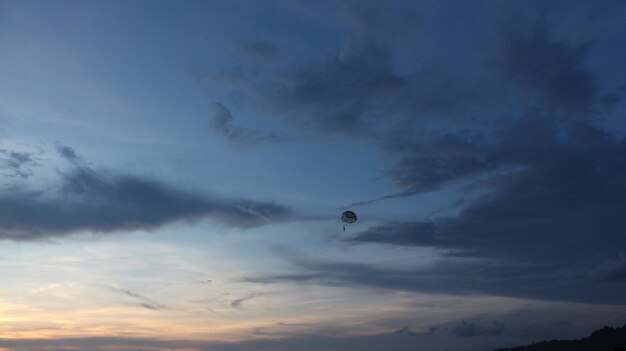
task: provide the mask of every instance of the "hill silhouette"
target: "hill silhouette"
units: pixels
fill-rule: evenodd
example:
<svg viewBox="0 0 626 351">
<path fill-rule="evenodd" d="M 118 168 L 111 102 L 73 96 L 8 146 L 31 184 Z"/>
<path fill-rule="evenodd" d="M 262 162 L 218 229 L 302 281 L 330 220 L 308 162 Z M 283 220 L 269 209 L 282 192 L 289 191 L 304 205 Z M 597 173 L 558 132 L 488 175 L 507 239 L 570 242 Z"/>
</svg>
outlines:
<svg viewBox="0 0 626 351">
<path fill-rule="evenodd" d="M 576 340 L 556 340 L 539 342 L 531 345 L 509 348 L 503 348 L 495 351 L 626 351 L 626 325 L 618 328 L 604 327 L 595 331 L 589 337 Z"/>
</svg>

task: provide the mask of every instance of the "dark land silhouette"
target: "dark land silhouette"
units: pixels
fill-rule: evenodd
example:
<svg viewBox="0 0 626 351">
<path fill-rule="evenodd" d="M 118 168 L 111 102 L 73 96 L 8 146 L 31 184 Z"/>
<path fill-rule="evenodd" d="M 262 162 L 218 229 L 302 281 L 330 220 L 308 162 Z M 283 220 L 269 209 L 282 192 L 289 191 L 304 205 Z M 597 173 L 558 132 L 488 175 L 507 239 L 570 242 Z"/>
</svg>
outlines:
<svg viewBox="0 0 626 351">
<path fill-rule="evenodd" d="M 626 351 L 626 324 L 622 327 L 615 328 L 609 327 L 604 327 L 593 332 L 589 337 L 576 340 L 556 340 L 539 342 L 531 345 L 509 348 L 503 348 L 495 351 Z"/>
</svg>

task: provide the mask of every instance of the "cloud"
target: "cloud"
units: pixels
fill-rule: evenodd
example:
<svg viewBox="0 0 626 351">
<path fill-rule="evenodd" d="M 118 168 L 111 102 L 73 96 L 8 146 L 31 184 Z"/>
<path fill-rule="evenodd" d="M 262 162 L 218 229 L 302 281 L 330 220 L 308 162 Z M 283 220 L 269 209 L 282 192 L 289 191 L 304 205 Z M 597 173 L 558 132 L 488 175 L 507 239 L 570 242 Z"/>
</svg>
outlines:
<svg viewBox="0 0 626 351">
<path fill-rule="evenodd" d="M 502 158 L 498 148 L 493 146 L 493 141 L 478 133 L 470 130 L 463 130 L 458 132 L 447 132 L 441 135 L 433 136 L 422 142 L 402 151 L 400 160 L 394 167 L 383 174 L 384 178 L 389 180 L 394 184 L 404 189 L 398 196 L 408 196 L 439 189 L 452 182 L 462 180 L 494 170 L 510 162 Z"/>
<path fill-rule="evenodd" d="M 393 140 L 389 150 L 399 156 L 399 162 L 382 176 L 403 190 L 379 199 L 410 196 L 465 182 L 467 192 L 478 189 L 482 195 L 462 199 L 456 216 L 405 223 L 383 223 L 358 234 L 352 241 L 409 246 L 434 247 L 458 256 L 517 261 L 533 265 L 543 265 L 550 261 L 553 270 L 560 270 L 567 266 L 582 265 L 589 255 L 612 256 L 620 253 L 614 243 L 626 243 L 620 233 L 626 229 L 626 222 L 620 214 L 625 210 L 626 190 L 622 185 L 626 179 L 626 139 L 608 132 L 596 119 L 608 109 L 603 103 L 608 95 L 603 92 L 596 76 L 584 63 L 593 43 L 575 44 L 565 39 L 556 40 L 547 21 L 538 20 L 528 29 L 510 26 L 498 33 L 497 52 L 487 59 L 495 84 L 519 104 L 507 107 L 512 111 L 510 117 L 483 118 L 481 126 L 453 128 L 414 140 L 415 133 Z"/>
<path fill-rule="evenodd" d="M 130 290 L 113 287 L 110 288 L 112 289 L 119 292 L 131 297 L 136 298 L 143 298 L 143 296 L 137 293 L 135 293 Z"/>
<path fill-rule="evenodd" d="M 394 330 L 394 334 L 401 335 L 412 336 L 416 336 L 421 335 L 410 328 L 407 326 L 408 327 L 404 327 L 395 331 Z"/>
<path fill-rule="evenodd" d="M 483 167 L 479 186 L 487 194 L 474 200 L 461 209 L 459 216 L 444 219 L 407 223 L 387 223 L 360 233 L 353 240 L 361 242 L 380 242 L 450 249 L 484 257 L 512 258 L 547 257 L 560 248 L 568 247 L 562 255 L 579 256 L 587 252 L 618 253 L 612 243 L 624 241 L 620 234 L 626 227 L 626 221 L 619 214 L 625 211 L 626 189 L 622 184 L 626 179 L 626 140 L 615 137 L 585 122 L 559 123 L 545 119 L 524 119 L 510 121 L 492 135 L 490 147 L 484 152 L 496 167 Z M 475 149 L 484 149 L 479 145 L 467 145 L 468 153 Z"/>
<path fill-rule="evenodd" d="M 566 300 L 624 302 L 619 296 L 620 288 L 597 288 L 601 270 L 591 273 L 602 262 L 621 253 L 626 243 L 626 204 L 626 139 L 607 130 L 602 120 L 621 100 L 620 92 L 603 86 L 594 50 L 602 43 L 587 36 L 582 40 L 545 19 L 525 14 L 505 23 L 499 12 L 492 18 L 482 17 L 477 42 L 488 42 L 488 46 L 449 49 L 449 56 L 478 56 L 476 67 L 462 59 L 454 59 L 459 66 L 402 65 L 399 50 L 418 36 L 420 13 L 403 6 L 382 6 L 374 2 L 350 2 L 344 12 L 352 31 L 338 50 L 277 77 L 269 89 L 257 92 L 264 104 L 283 117 L 314 127 L 325 136 L 336 133 L 369 138 L 383 153 L 386 164 L 392 164 L 380 177 L 396 186 L 398 190 L 375 200 L 414 196 L 456 185 L 464 186 L 455 208 L 459 213 L 445 218 L 423 218 L 410 222 L 383 222 L 350 238 L 349 242 L 436 248 L 444 257 L 433 270 L 391 270 L 366 264 L 293 260 L 300 272 L 246 278 L 258 282 L 285 281 L 342 284 L 414 291 L 477 292 L 556 299 L 560 290 Z M 409 55 L 417 61 L 421 52 L 413 51 Z M 521 9 L 514 5 L 511 12 Z"/>
<path fill-rule="evenodd" d="M 490 336 L 501 335 L 504 330 L 504 324 L 495 321 L 488 325 L 480 325 L 473 322 L 462 321 L 460 324 L 451 329 L 451 333 L 456 336 L 463 337 Z"/>
<path fill-rule="evenodd" d="M 193 221 L 208 217 L 226 226 L 248 228 L 286 219 L 289 212 L 284 206 L 245 199 L 232 199 L 206 195 L 192 194 L 158 181 L 130 175 L 118 175 L 97 172 L 78 156 L 73 149 L 65 146 L 59 146 L 59 154 L 71 163 L 72 167 L 69 171 L 60 173 L 61 181 L 56 190 L 45 191 L 19 187 L 6 192 L 0 198 L 0 239 L 33 240 L 64 236 L 81 231 L 88 231 L 98 233 L 139 230 L 153 230 L 170 223 L 183 220 Z"/>
<path fill-rule="evenodd" d="M 57 150 L 58 154 L 68 161 L 74 164 L 82 165 L 85 163 L 82 159 L 76 152 L 73 148 L 62 144 L 57 144 Z"/>
<path fill-rule="evenodd" d="M 243 303 L 257 297 L 261 295 L 259 294 L 252 294 L 245 297 L 237 299 L 232 301 L 230 305 L 234 308 L 237 309 L 241 309 Z"/>
<path fill-rule="evenodd" d="M 597 267 L 592 270 L 589 275 L 590 279 L 595 282 L 600 283 L 605 283 L 626 282 L 626 257 L 620 253 L 618 257 L 614 259 L 609 259 L 603 262 Z"/>
<path fill-rule="evenodd" d="M 345 15 L 354 25 L 355 32 L 343 44 L 341 51 L 322 60 L 302 66 L 292 77 L 292 89 L 286 99 L 294 106 L 299 105 L 305 108 L 307 107 L 323 109 L 332 107 L 343 110 L 332 116 L 318 115 L 319 119 L 339 125 L 350 122 L 350 120 L 342 122 L 340 117 L 359 118 L 360 116 L 349 112 L 365 112 L 370 105 L 359 106 L 357 102 L 367 102 L 366 99 L 380 97 L 392 94 L 403 88 L 406 83 L 404 78 L 393 72 L 390 61 L 390 48 L 388 44 L 408 27 L 398 28 L 404 24 L 408 24 L 412 18 L 405 17 L 410 11 L 404 12 L 405 16 L 392 17 L 392 9 L 372 2 L 363 2 L 359 4 L 353 3 L 345 7 Z M 390 26 L 393 22 L 398 26 Z"/>
<path fill-rule="evenodd" d="M 307 65 L 297 70 L 275 95 L 270 97 L 273 102 L 274 110 L 280 114 L 305 124 L 310 124 L 325 131 L 340 133 L 363 133 L 367 125 L 384 114 L 385 109 L 376 105 L 385 105 L 384 100 L 393 98 L 394 92 L 405 89 L 405 81 L 377 60 L 385 60 L 384 55 L 374 47 L 369 48 L 349 49 L 367 51 L 353 57 L 349 55 L 342 57 L 329 57 L 320 62 Z"/>
<path fill-rule="evenodd" d="M 138 306 L 151 310 L 159 310 L 167 308 L 167 306 L 154 304 L 149 303 L 145 302 L 141 302 L 137 304 Z"/>
<path fill-rule="evenodd" d="M 152 310 L 157 310 L 168 309 L 168 306 L 156 302 L 150 298 L 141 294 L 131 291 L 131 290 L 119 288 L 114 286 L 109 286 L 108 288 L 113 291 L 118 292 L 132 298 L 138 302 L 133 302 L 133 305 L 147 309 Z"/>
<path fill-rule="evenodd" d="M 593 46 L 593 40 L 578 44 L 563 38 L 555 39 L 556 35 L 547 20 L 539 19 L 529 26 L 507 23 L 488 39 L 493 45 L 482 53 L 483 67 L 479 70 L 482 81 L 473 87 L 452 79 L 442 91 L 437 89 L 438 99 L 459 101 L 462 108 L 448 110 L 449 120 L 442 125 L 440 118 L 444 115 L 423 109 L 405 109 L 399 114 L 388 111 L 385 117 L 389 123 L 398 123 L 402 128 L 382 135 L 383 147 L 388 157 L 399 160 L 391 169 L 383 172 L 382 177 L 400 188 L 398 192 L 370 200 L 356 202 L 351 206 L 359 206 L 378 201 L 411 196 L 440 189 L 453 183 L 483 176 L 488 173 L 525 166 L 529 157 L 541 156 L 520 153 L 526 146 L 535 151 L 549 142 L 546 138 L 559 138 L 560 128 L 568 128 L 567 122 L 561 126 L 559 121 L 577 119 L 590 126 L 613 108 L 621 101 L 620 89 L 604 91 L 596 74 L 586 62 Z M 480 116 L 473 123 L 463 116 L 470 113 Z M 399 115 L 410 116 L 411 123 L 400 123 L 403 119 Z M 512 129 L 511 126 L 524 128 L 525 135 Z M 431 86 L 439 78 L 425 79 Z M 508 133 L 513 133 L 514 140 L 507 141 Z M 412 99 L 412 95 L 402 95 L 406 99 Z M 542 118 L 552 122 L 539 123 Z M 537 137 L 540 145 L 533 145 Z M 439 72 L 430 72 L 437 77 Z"/>
<path fill-rule="evenodd" d="M 406 71 L 395 69 L 393 55 L 396 49 L 403 48 L 412 41 L 419 30 L 419 14 L 415 5 L 408 2 L 387 6 L 375 1 L 344 2 L 340 6 L 341 14 L 351 29 L 350 35 L 345 38 L 338 50 L 326 51 L 325 55 L 304 63 L 298 63 L 295 67 L 289 66 L 277 72 L 271 71 L 261 77 L 250 77 L 241 84 L 267 109 L 269 115 L 280 116 L 286 124 L 333 135 L 339 134 L 351 137 L 365 137 L 379 141 L 391 130 L 405 128 L 420 119 L 449 116 L 454 112 L 467 112 L 485 100 L 475 98 L 480 95 L 476 86 L 469 83 L 462 84 L 448 75 L 445 71 L 430 67 L 420 67 Z"/>
<path fill-rule="evenodd" d="M 538 19 L 530 29 L 506 28 L 502 31 L 496 46 L 498 51 L 491 61 L 491 66 L 501 79 L 515 89 L 514 93 L 527 104 L 538 103 L 543 111 L 549 108 L 556 112 L 562 112 L 572 116 L 578 116 L 590 112 L 599 107 L 603 100 L 599 92 L 597 79 L 589 69 L 585 68 L 584 63 L 585 59 L 593 45 L 592 41 L 577 44 L 564 40 L 557 40 L 552 38 L 550 24 L 544 19 Z"/>
<path fill-rule="evenodd" d="M 244 282 L 263 284 L 270 284 L 284 282 L 304 283 L 335 286 L 344 286 L 358 288 L 368 287 L 372 288 L 399 291 L 418 292 L 444 292 L 453 291 L 458 294 L 469 294 L 475 289 L 461 278 L 480 266 L 471 264 L 459 265 L 439 265 L 436 270 L 416 269 L 396 269 L 380 267 L 364 263 L 346 262 L 329 262 L 308 258 L 304 255 L 291 254 L 285 257 L 295 266 L 300 269 L 303 273 L 279 274 L 268 274 L 243 278 Z"/>
<path fill-rule="evenodd" d="M 623 281 L 624 263 L 622 258 L 606 260 L 622 254 L 626 241 L 626 220 L 623 215 L 626 210 L 626 141 L 588 122 L 555 120 L 543 118 L 523 118 L 508 121 L 489 135 L 487 144 L 479 141 L 464 145 L 465 152 L 473 157 L 478 154 L 486 162 L 475 171 L 475 185 L 484 194 L 464 202 L 459 208 L 458 215 L 412 222 L 387 222 L 372 227 L 346 240 L 357 243 L 375 243 L 411 247 L 429 247 L 440 249 L 443 255 L 497 261 L 503 271 L 501 284 L 510 286 L 507 293 L 548 298 L 559 288 L 570 298 L 598 301 L 624 302 L 616 296 L 623 287 L 615 285 L 611 288 L 600 289 L 592 282 L 615 283 Z M 554 286 L 549 288 L 515 289 L 518 276 L 534 277 L 536 285 Z M 445 167 L 440 181 L 469 178 L 462 172 L 447 176 L 454 167 Z M 483 270 L 472 275 L 479 279 L 494 279 L 490 270 Z M 433 185 L 432 181 L 423 181 L 418 171 L 414 181 L 415 187 Z M 442 159 L 456 164 L 456 159 L 440 149 Z M 415 167 L 431 168 L 429 162 L 422 165 L 416 162 Z M 484 291 L 497 292 L 485 286 Z M 508 279 L 505 270 L 510 270 Z"/>
<path fill-rule="evenodd" d="M 27 179 L 33 176 L 32 166 L 33 167 L 38 165 L 36 157 L 39 153 L 29 152 L 22 152 L 3 149 L 0 149 L 0 169 L 5 171 L 4 175 L 10 177 L 18 177 L 22 179 Z"/>
<path fill-rule="evenodd" d="M 213 103 L 210 121 L 210 127 L 216 134 L 221 136 L 232 142 L 241 146 L 252 146 L 260 144 L 275 143 L 281 141 L 281 139 L 277 134 L 267 133 L 263 133 L 235 126 L 233 123 L 233 118 L 230 110 L 225 106 L 219 103 Z"/>
<path fill-rule="evenodd" d="M 441 293 L 462 296 L 490 294 L 491 295 L 557 301 L 566 301 L 590 303 L 624 304 L 624 295 L 620 287 L 609 284 L 596 284 L 588 279 L 588 262 L 584 260 L 562 263 L 564 259 L 553 254 L 550 259 L 535 261 L 517 259 L 498 259 L 483 257 L 465 257 L 451 253 L 433 262 L 433 266 L 399 268 L 385 267 L 372 263 L 331 261 L 309 258 L 301 253 L 284 255 L 297 271 L 293 273 L 268 273 L 245 277 L 241 281 L 256 284 L 295 283 L 325 286 L 338 286 L 359 289 L 367 288 L 371 289 L 419 293 Z"/>
</svg>

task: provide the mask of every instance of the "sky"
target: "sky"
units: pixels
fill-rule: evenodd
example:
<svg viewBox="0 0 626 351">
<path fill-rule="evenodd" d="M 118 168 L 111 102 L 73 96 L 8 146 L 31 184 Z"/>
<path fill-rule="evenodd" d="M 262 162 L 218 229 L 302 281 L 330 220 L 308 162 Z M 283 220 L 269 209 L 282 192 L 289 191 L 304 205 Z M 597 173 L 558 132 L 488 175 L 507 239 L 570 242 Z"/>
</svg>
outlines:
<svg viewBox="0 0 626 351">
<path fill-rule="evenodd" d="M 626 324 L 626 87 L 626 2 L 622 1 L 139 1 L 0 1 L 0 351 L 121 350 L 150 351 L 264 351 L 487 350 L 557 338 L 579 338 L 604 325 L 619 326 Z M 358 221 L 343 228 L 340 218 L 346 208 L 358 213 Z"/>
</svg>

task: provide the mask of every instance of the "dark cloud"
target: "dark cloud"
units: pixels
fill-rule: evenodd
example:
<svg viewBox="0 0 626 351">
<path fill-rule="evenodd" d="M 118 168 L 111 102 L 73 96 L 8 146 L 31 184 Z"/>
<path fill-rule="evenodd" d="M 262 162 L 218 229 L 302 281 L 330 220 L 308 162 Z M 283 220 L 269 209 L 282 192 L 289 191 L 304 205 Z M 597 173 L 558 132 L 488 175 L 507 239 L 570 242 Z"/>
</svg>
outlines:
<svg viewBox="0 0 626 351">
<path fill-rule="evenodd" d="M 599 90 L 598 82 L 594 74 L 584 66 L 585 59 L 594 42 L 586 42 L 578 44 L 564 40 L 558 40 L 551 37 L 550 24 L 545 20 L 537 20 L 529 30 L 506 28 L 501 32 L 501 36 L 496 46 L 499 50 L 492 62 L 492 67 L 504 82 L 514 89 L 515 96 L 521 99 L 523 103 L 532 105 L 544 111 L 549 108 L 555 112 L 561 112 L 566 113 L 570 116 L 578 116 L 590 112 L 599 107 L 602 100 Z"/>
<path fill-rule="evenodd" d="M 5 192 L 0 199 L 0 238 L 15 240 L 33 240 L 64 236 L 81 231 L 102 233 L 137 230 L 152 230 L 175 221 L 186 220 L 197 220 L 207 217 L 228 226 L 244 228 L 257 226 L 284 219 L 288 216 L 288 210 L 283 206 L 244 199 L 232 199 L 188 193 L 157 181 L 130 175 L 119 175 L 100 173 L 93 169 L 70 148 L 61 146 L 58 152 L 74 166 L 68 171 L 61 174 L 61 183 L 56 190 L 43 191 L 17 187 Z"/>
<path fill-rule="evenodd" d="M 76 152 L 72 147 L 65 145 L 61 144 L 57 144 L 56 146 L 58 154 L 68 161 L 74 164 L 84 164 L 84 161 L 82 159 Z"/>
<path fill-rule="evenodd" d="M 554 120 L 543 118 L 524 118 L 504 123 L 489 136 L 490 143 L 470 143 L 465 148 L 467 155 L 480 155 L 481 160 L 487 160 L 476 172 L 476 184 L 484 194 L 461 204 L 458 215 L 445 218 L 404 223 L 392 222 L 380 224 L 357 234 L 351 241 L 407 246 L 435 247 L 442 250 L 448 256 L 495 260 L 499 266 L 499 272 L 492 269 L 476 271 L 470 275 L 480 281 L 499 282 L 500 287 L 481 284 L 474 287 L 484 291 L 525 297 L 552 298 L 559 298 L 586 301 L 623 303 L 624 285 L 608 284 L 624 282 L 623 248 L 626 244 L 626 221 L 622 215 L 626 210 L 626 140 L 608 132 L 587 122 Z M 465 179 L 471 176 L 462 175 L 441 177 L 442 181 Z M 421 179 L 417 171 L 416 185 L 433 184 Z M 450 163 L 455 158 L 445 158 L 446 152 L 440 154 Z M 596 283 L 610 285 L 599 288 Z M 454 292 L 457 287 L 450 287 L 449 291 Z"/>
<path fill-rule="evenodd" d="M 252 55 L 257 58 L 268 60 L 274 60 L 280 58 L 282 55 L 279 49 L 274 45 L 270 42 L 266 41 L 252 41 L 242 45 L 242 50 L 246 53 Z"/>
<path fill-rule="evenodd" d="M 358 233 L 354 238 L 348 239 L 357 242 L 362 242 L 381 243 L 406 246 L 411 246 L 415 245 L 416 238 L 420 238 L 423 244 L 433 239 L 435 234 L 436 225 L 432 222 L 391 222 L 376 226 L 365 231 Z"/>
<path fill-rule="evenodd" d="M 595 268 L 590 272 L 589 276 L 594 282 L 603 283 L 626 282 L 626 258 L 622 253 L 615 259 L 609 259 L 603 262 Z"/>
<path fill-rule="evenodd" d="M 478 47 L 448 48 L 450 57 L 462 57 L 449 66 L 399 65 L 398 49 L 415 43 L 421 13 L 405 6 L 382 6 L 374 2 L 354 2 L 347 5 L 345 13 L 353 30 L 338 50 L 276 79 L 280 82 L 258 94 L 276 113 L 318 128 L 326 134 L 335 132 L 371 137 L 393 166 L 382 173 L 382 178 L 397 186 L 398 191 L 374 200 L 413 196 L 455 185 L 464 186 L 454 215 L 444 218 L 427 218 L 409 223 L 385 222 L 359 233 L 350 242 L 438 248 L 448 261 L 430 270 L 400 271 L 362 264 L 293 260 L 300 272 L 247 278 L 257 282 L 287 281 L 353 285 L 414 291 L 481 292 L 554 299 L 561 297 L 577 301 L 622 302 L 621 264 L 607 261 L 622 254 L 626 245 L 626 186 L 626 140 L 606 130 L 602 119 L 620 103 L 621 91 L 604 87 L 595 49 L 603 43 L 588 36 L 575 36 L 549 21 L 559 21 L 554 15 L 538 19 L 539 4 L 503 6 L 516 16 L 503 16 L 498 12 L 481 13 L 480 30 L 470 32 Z M 581 18 L 589 14 L 583 3 L 576 11 Z M 598 284 L 613 281 L 613 291 Z M 603 14 L 616 3 L 604 3 Z M 474 67 L 469 57 L 478 57 Z M 411 53 L 417 61 L 420 52 Z M 477 6 L 469 11 L 483 11 Z M 617 69 L 614 76 L 624 75 Z M 465 38 L 465 33 L 453 34 Z"/>
<path fill-rule="evenodd" d="M 402 164 L 410 167 L 412 163 L 429 163 L 433 171 L 421 169 L 420 182 L 427 183 L 424 188 L 412 188 L 413 183 L 407 185 L 410 189 L 384 199 L 411 195 L 440 185 L 446 176 L 477 174 L 486 161 L 462 156 L 455 162 L 442 159 L 428 142 L 415 145 L 417 139 L 430 139 L 431 130 L 441 129 L 456 130 L 458 125 L 472 124 L 488 128 L 494 118 L 502 114 L 517 115 L 522 111 L 527 111 L 579 117 L 589 113 L 597 114 L 618 103 L 621 98 L 619 90 L 603 91 L 598 79 L 586 61 L 594 46 L 595 40 L 569 40 L 554 29 L 550 21 L 558 18 L 526 18 L 514 21 L 498 12 L 483 11 L 485 7 L 505 9 L 515 14 L 531 9 L 544 14 L 545 7 L 538 4 L 499 6 L 486 2 L 470 10 L 483 17 L 477 30 L 465 31 L 462 25 L 451 26 L 447 35 L 465 38 L 471 43 L 458 49 L 442 45 L 441 51 L 448 57 L 459 57 L 454 63 L 440 62 L 438 50 L 422 45 L 428 28 L 428 14 L 434 8 L 410 2 L 395 2 L 390 6 L 374 1 L 347 1 L 338 6 L 351 32 L 343 37 L 340 49 L 327 51 L 325 56 L 290 69 L 267 72 L 260 78 L 251 76 L 243 80 L 244 90 L 259 98 L 260 104 L 270 110 L 272 115 L 281 115 L 291 123 L 315 127 L 325 133 L 341 133 L 351 136 L 372 137 L 389 151 L 389 156 L 403 158 Z M 575 12 L 582 18 L 594 12 L 608 14 L 611 8 L 624 6 L 608 2 L 601 5 L 577 4 Z M 437 14 L 452 22 L 458 21 L 454 10 L 450 12 L 437 8 Z M 407 181 L 392 171 L 386 176 L 401 185 Z M 554 9 L 559 14 L 572 6 L 559 3 Z M 273 51 L 271 43 L 261 42 L 257 46 Z M 408 50 L 412 50 L 410 63 L 404 62 Z M 412 151 L 398 153 L 398 148 L 411 147 Z M 442 168 L 444 175 L 437 174 L 436 168 Z"/>
<path fill-rule="evenodd" d="M 375 1 L 346 2 L 342 8 L 343 14 L 353 31 L 343 42 L 339 50 L 329 52 L 323 57 L 301 65 L 276 77 L 271 83 L 259 84 L 254 89 L 274 115 L 280 115 L 287 119 L 288 123 L 320 130 L 324 133 L 341 134 L 356 137 L 379 138 L 391 130 L 409 125 L 416 120 L 450 115 L 462 106 L 464 113 L 483 101 L 477 101 L 478 91 L 474 85 L 461 84 L 444 72 L 430 67 L 399 70 L 394 67 L 393 54 L 397 47 L 401 48 L 412 41 L 419 29 L 418 10 L 409 2 L 387 6 Z"/>
<path fill-rule="evenodd" d="M 399 162 L 390 170 L 384 173 L 383 177 L 400 187 L 406 189 L 397 196 L 408 196 L 424 192 L 436 190 L 454 181 L 465 179 L 496 169 L 509 161 L 501 158 L 497 148 L 492 144 L 495 142 L 478 133 L 467 130 L 458 132 L 448 132 L 439 136 L 431 136 L 429 140 L 403 151 Z"/>
<path fill-rule="evenodd" d="M 390 223 L 372 228 L 355 236 L 355 241 L 396 243 L 402 245 L 428 246 L 460 251 L 483 257 L 512 258 L 549 257 L 561 249 L 566 257 L 603 253 L 618 254 L 620 249 L 613 244 L 626 240 L 620 233 L 626 228 L 626 222 L 620 214 L 625 210 L 626 190 L 623 184 L 626 179 L 626 142 L 584 122 L 558 123 L 545 119 L 524 119 L 507 121 L 507 125 L 495 131 L 488 148 L 478 145 L 466 145 L 468 154 L 477 149 L 491 162 L 480 170 L 480 186 L 486 193 L 463 208 L 458 216 L 434 221 L 407 223 Z M 462 174 L 452 178 L 462 179 L 466 176 Z M 456 163 L 454 159 L 448 157 L 447 162 Z M 427 163 L 423 168 L 431 168 Z"/>
<path fill-rule="evenodd" d="M 278 135 L 269 133 L 263 133 L 235 126 L 233 123 L 233 118 L 230 110 L 225 106 L 219 103 L 214 103 L 213 106 L 210 121 L 210 127 L 214 132 L 232 142 L 241 146 L 252 146 L 260 144 L 273 143 L 281 141 L 281 139 Z"/>
<path fill-rule="evenodd" d="M 32 166 L 33 167 L 38 165 L 36 157 L 39 153 L 27 152 L 20 152 L 3 149 L 0 149 L 0 166 L 5 176 L 12 177 L 18 177 L 22 179 L 27 179 L 33 176 Z"/>
<path fill-rule="evenodd" d="M 406 89 L 406 81 L 391 71 L 385 63 L 386 57 L 377 47 L 369 47 L 349 48 L 347 55 L 336 57 L 329 57 L 318 63 L 311 64 L 298 69 L 273 98 L 276 110 L 281 114 L 328 131 L 344 133 L 363 133 L 367 125 L 385 114 L 386 110 L 384 100 L 393 99 L 394 94 Z M 348 54 L 355 50 L 364 51 L 359 54 Z"/>
<path fill-rule="evenodd" d="M 269 284 L 281 282 L 310 283 L 323 285 L 340 286 L 363 287 L 401 291 L 422 292 L 441 292 L 454 291 L 459 294 L 468 294 L 477 289 L 471 283 L 464 280 L 463 276 L 470 277 L 473 270 L 485 268 L 481 265 L 472 264 L 458 265 L 442 264 L 435 270 L 413 269 L 394 269 L 361 263 L 339 262 L 326 262 L 308 258 L 301 254 L 290 254 L 286 258 L 298 268 L 302 270 L 302 273 L 272 274 L 244 278 L 243 281 L 260 284 Z"/>
<path fill-rule="evenodd" d="M 474 322 L 470 322 L 462 321 L 460 324 L 451 329 L 451 333 L 456 336 L 463 337 L 490 336 L 501 335 L 504 330 L 504 324 L 495 321 L 490 324 L 484 325 L 480 325 Z"/>
<path fill-rule="evenodd" d="M 498 140 L 493 139 L 483 131 L 475 131 L 468 129 L 463 129 L 459 131 L 449 131 L 438 134 L 432 133 L 419 138 L 412 134 L 408 135 L 392 135 L 386 144 L 390 156 L 396 156 L 400 158 L 393 167 L 383 173 L 381 178 L 387 180 L 402 189 L 396 193 L 369 200 L 354 203 L 350 206 L 359 206 L 384 200 L 407 197 L 426 192 L 438 190 L 453 183 L 481 176 L 487 173 L 496 171 L 503 167 L 516 165 L 515 160 L 508 159 L 504 154 L 505 150 L 499 150 Z"/>
<path fill-rule="evenodd" d="M 298 270 L 294 273 L 262 274 L 246 277 L 241 281 L 258 284 L 271 284 L 284 282 L 300 284 L 312 284 L 326 286 L 340 286 L 360 289 L 365 288 L 383 290 L 425 293 L 441 293 L 459 295 L 478 295 L 485 294 L 526 298 L 594 303 L 624 303 L 623 287 L 606 284 L 599 285 L 592 282 L 587 278 L 589 268 L 586 261 L 571 263 L 563 263 L 562 259 L 555 254 L 544 261 L 523 261 L 519 259 L 498 259 L 457 257 L 453 255 L 440 259 L 431 267 L 409 268 L 394 268 L 365 263 L 349 262 L 331 262 L 308 258 L 302 254 L 290 254 L 285 257 Z"/>
<path fill-rule="evenodd" d="M 484 194 L 461 203 L 459 215 L 447 218 L 408 223 L 385 223 L 358 234 L 353 240 L 357 242 L 372 242 L 408 246 L 425 246 L 439 248 L 455 255 L 523 262 L 534 265 L 544 265 L 549 261 L 554 270 L 583 263 L 594 255 L 613 257 L 621 253 L 620 244 L 626 244 L 622 233 L 626 228 L 626 222 L 620 214 L 625 211 L 626 189 L 623 185 L 626 180 L 626 140 L 605 130 L 596 119 L 603 111 L 605 98 L 595 74 L 584 64 L 592 43 L 574 44 L 566 40 L 555 40 L 546 21 L 537 21 L 527 31 L 516 27 L 502 31 L 497 53 L 490 68 L 497 73 L 496 77 L 522 108 L 510 107 L 516 117 L 486 118 L 481 126 L 432 134 L 420 140 L 401 141 L 403 148 L 393 148 L 400 156 L 399 162 L 383 176 L 405 190 L 383 198 L 413 195 L 439 189 L 453 183 L 468 182 Z"/>
<path fill-rule="evenodd" d="M 401 335 L 412 336 L 416 336 L 421 335 L 410 328 L 407 326 L 408 327 L 404 327 L 395 331 L 394 330 L 394 334 Z"/>
<path fill-rule="evenodd" d="M 433 247 L 441 250 L 449 256 L 495 260 L 502 263 L 501 269 L 508 270 L 511 263 L 518 263 L 527 268 L 510 270 L 510 278 L 502 277 L 512 292 L 519 277 L 534 276 L 537 285 L 545 284 L 558 286 L 573 298 L 601 301 L 600 295 L 615 303 L 617 294 L 624 291 L 624 285 L 615 285 L 613 297 L 604 294 L 611 289 L 598 289 L 594 296 L 583 296 L 594 289 L 594 282 L 623 282 L 623 259 L 607 260 L 622 254 L 626 245 L 626 218 L 622 215 L 626 210 L 626 141 L 588 122 L 526 117 L 507 121 L 488 134 L 489 143 L 478 141 L 463 146 L 465 154 L 485 160 L 471 172 L 455 172 L 449 171 L 468 163 L 446 155 L 450 153 L 440 149 L 440 157 L 454 166 L 444 167 L 438 179 L 442 182 L 475 178 L 476 185 L 484 194 L 462 204 L 457 215 L 446 218 L 403 223 L 393 222 L 383 223 L 355 235 L 350 241 L 361 243 L 382 243 L 391 245 Z M 518 296 L 550 297 L 552 289 L 536 288 L 514 292 Z M 433 185 L 433 181 L 426 181 L 416 171 L 413 187 Z M 493 279 L 492 273 L 487 269 L 476 276 L 488 280 Z M 413 167 L 431 169 L 431 164 L 415 162 Z M 407 171 L 405 176 L 410 177 L 412 171 Z"/>
<path fill-rule="evenodd" d="M 436 129 L 428 133 L 412 128 L 386 135 L 385 147 L 389 155 L 400 158 L 395 166 L 383 173 L 383 177 L 403 189 L 397 193 L 372 200 L 364 201 L 354 204 L 361 205 L 376 201 L 410 196 L 439 189 L 452 183 L 477 177 L 483 177 L 490 172 L 507 171 L 546 158 L 541 152 L 545 149 L 566 146 L 558 145 L 563 129 L 579 128 L 574 133 L 595 133 L 599 135 L 605 132 L 588 121 L 594 121 L 620 101 L 621 96 L 617 91 L 603 92 L 594 72 L 584 64 L 591 48 L 591 43 L 576 45 L 565 40 L 553 40 L 550 26 L 544 21 L 537 21 L 530 29 L 504 28 L 497 36 L 497 52 L 484 59 L 488 62 L 491 91 L 482 90 L 483 98 L 502 101 L 499 108 L 508 110 L 507 114 L 518 117 L 495 117 L 494 111 L 484 110 L 479 125 L 461 124 L 460 128 L 449 125 L 440 132 Z M 585 143 L 584 136 L 569 136 L 568 143 Z M 580 125 L 575 126 L 576 122 L 562 122 L 563 119 L 580 119 Z"/>
</svg>

